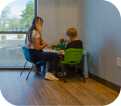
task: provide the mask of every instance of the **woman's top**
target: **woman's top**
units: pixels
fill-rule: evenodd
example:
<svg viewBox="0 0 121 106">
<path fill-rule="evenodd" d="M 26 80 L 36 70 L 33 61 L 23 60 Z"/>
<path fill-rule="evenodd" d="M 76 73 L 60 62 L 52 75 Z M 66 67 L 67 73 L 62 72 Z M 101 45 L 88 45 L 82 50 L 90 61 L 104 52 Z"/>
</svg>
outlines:
<svg viewBox="0 0 121 106">
<path fill-rule="evenodd" d="M 31 39 L 30 41 L 28 35 L 26 38 L 26 45 L 28 48 L 37 50 L 40 49 L 40 45 L 44 44 L 43 43 L 43 41 L 41 37 L 41 33 L 37 32 L 39 31 L 33 30 L 31 35 Z"/>
</svg>

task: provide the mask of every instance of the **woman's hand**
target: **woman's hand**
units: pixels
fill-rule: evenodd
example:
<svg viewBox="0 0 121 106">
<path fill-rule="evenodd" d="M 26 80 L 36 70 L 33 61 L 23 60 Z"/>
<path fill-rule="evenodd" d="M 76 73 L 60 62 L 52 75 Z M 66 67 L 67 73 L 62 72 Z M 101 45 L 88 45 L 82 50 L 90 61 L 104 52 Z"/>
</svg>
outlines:
<svg viewBox="0 0 121 106">
<path fill-rule="evenodd" d="M 64 55 L 64 50 L 60 50 L 59 53 L 60 54 Z"/>
<path fill-rule="evenodd" d="M 44 42 L 38 46 L 37 49 L 40 50 L 41 50 L 48 46 L 48 44 Z"/>
<path fill-rule="evenodd" d="M 45 42 L 43 43 L 44 47 L 48 47 L 48 44 Z"/>
</svg>

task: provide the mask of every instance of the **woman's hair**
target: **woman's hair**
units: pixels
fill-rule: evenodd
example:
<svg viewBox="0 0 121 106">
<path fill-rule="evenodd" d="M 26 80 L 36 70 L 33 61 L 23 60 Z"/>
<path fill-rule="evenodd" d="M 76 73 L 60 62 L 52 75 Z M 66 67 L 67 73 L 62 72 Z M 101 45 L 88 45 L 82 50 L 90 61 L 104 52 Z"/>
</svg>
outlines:
<svg viewBox="0 0 121 106">
<path fill-rule="evenodd" d="M 77 29 L 73 27 L 69 28 L 68 28 L 66 32 L 66 35 L 69 37 L 76 37 L 78 34 Z"/>
<path fill-rule="evenodd" d="M 36 24 L 37 20 L 40 20 L 43 25 L 43 21 L 44 22 L 42 18 L 38 16 L 37 16 L 33 19 L 32 23 L 31 27 L 30 27 L 26 36 L 25 44 L 27 39 L 28 40 L 30 41 L 28 42 L 32 42 L 32 31 L 35 30 L 36 30 Z"/>
</svg>

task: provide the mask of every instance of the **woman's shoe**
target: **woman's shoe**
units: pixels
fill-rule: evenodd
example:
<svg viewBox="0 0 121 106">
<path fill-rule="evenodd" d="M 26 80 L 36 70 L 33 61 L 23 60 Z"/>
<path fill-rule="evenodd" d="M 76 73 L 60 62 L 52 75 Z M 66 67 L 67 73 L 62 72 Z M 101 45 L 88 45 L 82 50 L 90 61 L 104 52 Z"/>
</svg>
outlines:
<svg viewBox="0 0 121 106">
<path fill-rule="evenodd" d="M 45 80 L 60 80 L 52 74 L 53 73 L 47 72 L 45 76 Z"/>
</svg>

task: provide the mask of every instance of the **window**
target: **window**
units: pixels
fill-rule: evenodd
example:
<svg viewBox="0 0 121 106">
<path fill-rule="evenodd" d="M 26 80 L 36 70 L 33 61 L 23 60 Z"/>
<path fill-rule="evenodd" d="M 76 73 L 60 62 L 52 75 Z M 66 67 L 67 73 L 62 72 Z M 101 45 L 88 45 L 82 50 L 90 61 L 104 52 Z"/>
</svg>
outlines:
<svg viewBox="0 0 121 106">
<path fill-rule="evenodd" d="M 35 0 L 0 0 L 0 32 L 26 32 L 28 29 L 30 25 L 35 14 Z"/>
<path fill-rule="evenodd" d="M 25 62 L 24 57 L 22 52 L 22 48 L 21 48 L 24 44 L 25 34 L 0 34 L 0 68 L 13 67 L 13 68 L 15 67 L 20 68 L 24 66 L 24 60 Z"/>
<path fill-rule="evenodd" d="M 14 68 L 15 67 L 19 68 L 23 67 L 25 60 L 22 51 L 21 47 L 24 45 L 25 37 L 26 33 L 32 22 L 33 18 L 34 17 L 36 12 L 35 9 L 36 0 L 0 0 L 0 69 L 1 67 L 3 68 L 10 67 Z"/>
</svg>

